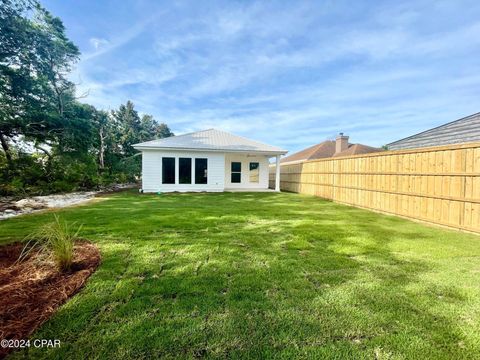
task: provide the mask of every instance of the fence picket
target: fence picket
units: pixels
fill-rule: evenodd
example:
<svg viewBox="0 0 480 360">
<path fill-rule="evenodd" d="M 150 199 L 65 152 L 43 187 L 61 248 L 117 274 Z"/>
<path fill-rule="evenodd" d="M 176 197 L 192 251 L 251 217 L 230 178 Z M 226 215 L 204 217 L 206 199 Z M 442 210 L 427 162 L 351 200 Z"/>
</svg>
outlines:
<svg viewBox="0 0 480 360">
<path fill-rule="evenodd" d="M 391 151 L 339 158 L 320 159 L 281 165 L 281 190 L 310 194 L 348 204 L 416 219 L 428 222 L 476 232 L 480 232 L 480 143 L 472 143 L 419 149 Z M 274 186 L 275 165 L 270 166 L 270 187 Z"/>
</svg>

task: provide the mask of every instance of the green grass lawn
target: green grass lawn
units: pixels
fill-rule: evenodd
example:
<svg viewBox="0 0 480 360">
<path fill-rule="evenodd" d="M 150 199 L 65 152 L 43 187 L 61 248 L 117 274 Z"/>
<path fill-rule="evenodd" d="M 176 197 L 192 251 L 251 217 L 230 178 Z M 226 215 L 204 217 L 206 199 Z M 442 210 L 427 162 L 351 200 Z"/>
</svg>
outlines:
<svg viewBox="0 0 480 360">
<path fill-rule="evenodd" d="M 480 236 L 441 229 L 297 194 L 249 193 L 146 195 L 125 192 L 109 196 L 106 200 L 58 211 L 62 218 L 84 224 L 82 235 L 99 245 L 103 257 L 102 264 L 81 292 L 60 308 L 56 315 L 35 333 L 33 338 L 61 339 L 61 349 L 33 349 L 12 354 L 12 358 L 24 357 L 70 359 L 101 358 L 137 359 L 157 357 L 170 358 L 282 358 L 459 359 L 480 359 Z M 0 221 L 0 243 L 16 242 L 42 224 L 53 220 L 52 212 L 47 212 Z"/>
</svg>

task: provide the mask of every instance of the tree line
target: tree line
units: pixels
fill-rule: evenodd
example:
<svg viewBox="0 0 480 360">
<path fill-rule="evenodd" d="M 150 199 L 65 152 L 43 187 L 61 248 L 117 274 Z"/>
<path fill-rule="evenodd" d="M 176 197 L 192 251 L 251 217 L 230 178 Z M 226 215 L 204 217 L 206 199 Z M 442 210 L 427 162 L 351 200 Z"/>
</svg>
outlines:
<svg viewBox="0 0 480 360">
<path fill-rule="evenodd" d="M 108 184 L 135 181 L 140 174 L 140 158 L 131 145 L 135 143 L 174 135 L 166 124 L 157 122 L 151 115 L 139 115 L 131 101 L 110 112 L 98 109 L 91 105 L 80 102 L 75 95 L 75 84 L 67 78 L 80 56 L 79 49 L 66 35 L 62 21 L 48 12 L 35 0 L 0 0 L 0 195 L 41 194 L 95 188 Z"/>
</svg>

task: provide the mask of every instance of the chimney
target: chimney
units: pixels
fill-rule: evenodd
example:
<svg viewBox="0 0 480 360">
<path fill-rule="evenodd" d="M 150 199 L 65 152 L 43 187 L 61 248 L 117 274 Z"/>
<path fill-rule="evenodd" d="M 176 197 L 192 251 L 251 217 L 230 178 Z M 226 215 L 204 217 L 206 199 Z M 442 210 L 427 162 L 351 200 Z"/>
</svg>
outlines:
<svg viewBox="0 0 480 360">
<path fill-rule="evenodd" d="M 338 133 L 340 134 L 336 137 L 336 141 L 335 154 L 339 153 L 347 149 L 348 147 L 348 141 L 349 137 L 344 135 L 343 133 Z"/>
</svg>

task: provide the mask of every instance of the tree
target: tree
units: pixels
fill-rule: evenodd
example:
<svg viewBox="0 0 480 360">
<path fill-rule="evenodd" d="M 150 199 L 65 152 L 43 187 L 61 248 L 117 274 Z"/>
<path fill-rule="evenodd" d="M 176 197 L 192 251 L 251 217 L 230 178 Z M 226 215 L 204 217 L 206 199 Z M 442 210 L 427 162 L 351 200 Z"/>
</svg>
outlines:
<svg viewBox="0 0 480 360">
<path fill-rule="evenodd" d="M 53 16 L 35 0 L 0 0 L 0 194 L 46 193 L 94 187 L 113 182 L 134 181 L 140 173 L 140 158 L 132 146 L 134 143 L 174 135 L 165 123 L 157 123 L 151 115 L 143 115 L 141 119 L 131 100 L 110 114 L 78 101 L 75 97 L 75 85 L 68 80 L 68 75 L 79 56 L 79 49 L 67 38 L 62 20 Z"/>
<path fill-rule="evenodd" d="M 137 154 L 132 145 L 136 143 L 151 140 L 157 138 L 164 138 L 174 135 L 165 123 L 159 123 L 154 119 L 152 115 L 145 114 L 140 119 L 138 112 L 134 109 L 134 105 L 130 100 L 125 105 L 121 105 L 117 111 L 112 111 L 112 115 L 115 125 L 119 132 L 118 136 L 123 155 L 130 156 Z"/>
<path fill-rule="evenodd" d="M 121 152 L 124 156 L 131 156 L 135 154 L 135 150 L 133 149 L 132 145 L 141 141 L 141 122 L 138 113 L 134 108 L 134 104 L 129 100 L 125 105 L 122 104 L 117 111 L 112 111 L 112 115 L 115 124 L 118 130 L 117 136 Z"/>
<path fill-rule="evenodd" d="M 174 135 L 166 124 L 160 124 L 150 115 L 144 115 L 140 118 L 139 113 L 135 110 L 133 102 L 129 101 L 124 105 L 120 105 L 119 109 L 111 112 L 112 122 L 111 128 L 114 136 L 117 140 L 118 147 L 111 152 L 118 155 L 116 161 L 121 164 L 122 168 L 129 169 L 129 172 L 138 175 L 140 174 L 140 153 L 135 150 L 132 146 L 133 144 L 158 138 L 168 137 Z M 117 163 L 111 163 L 113 168 L 117 168 Z"/>
<path fill-rule="evenodd" d="M 9 143 L 14 136 L 18 135 L 25 126 L 20 117 L 34 100 L 34 82 L 30 72 L 30 65 L 34 62 L 32 37 L 33 27 L 30 21 L 24 17 L 25 13 L 39 4 L 30 2 L 18 2 L 4 1 L 0 7 L 0 123 L 0 142 L 8 163 L 12 162 L 12 156 Z"/>
<path fill-rule="evenodd" d="M 104 111 L 97 111 L 94 117 L 94 119 L 98 135 L 98 160 L 100 171 L 103 171 L 105 168 L 105 153 L 107 146 L 107 142 L 111 137 L 112 131 L 111 124 L 108 113 Z"/>
<path fill-rule="evenodd" d="M 141 119 L 141 141 L 146 141 L 159 138 L 164 138 L 169 137 L 174 135 L 169 128 L 165 123 L 159 123 L 154 119 L 152 115 L 143 115 Z"/>
<path fill-rule="evenodd" d="M 43 9 L 39 9 L 37 16 L 38 25 L 42 31 L 39 32 L 37 46 L 37 51 L 41 61 L 39 62 L 43 74 L 54 92 L 55 96 L 57 112 L 60 117 L 64 116 L 66 103 L 73 101 L 74 88 L 74 84 L 65 77 L 71 70 L 72 64 L 78 60 L 80 54 L 78 48 L 66 37 L 64 25 L 60 19 L 52 16 L 49 12 Z"/>
<path fill-rule="evenodd" d="M 59 131 L 65 126 L 62 122 L 66 101 L 73 101 L 73 84 L 68 81 L 65 76 L 70 70 L 72 64 L 78 59 L 79 53 L 78 48 L 65 36 L 65 29 L 60 19 L 54 17 L 47 11 L 41 7 L 37 1 L 12 1 L 4 0 L 0 9 L 0 142 L 8 162 L 13 161 L 9 145 L 21 135 L 28 141 L 32 141 L 38 145 L 52 138 L 55 132 Z"/>
</svg>

